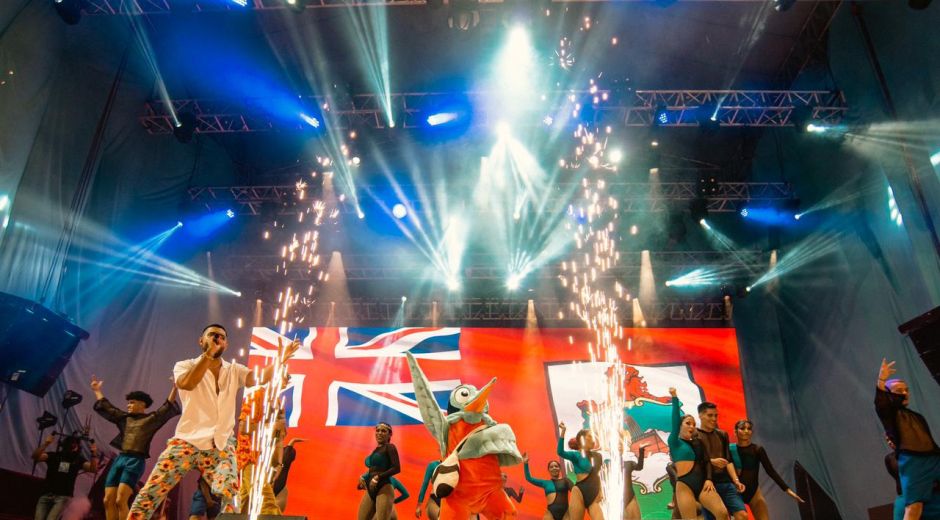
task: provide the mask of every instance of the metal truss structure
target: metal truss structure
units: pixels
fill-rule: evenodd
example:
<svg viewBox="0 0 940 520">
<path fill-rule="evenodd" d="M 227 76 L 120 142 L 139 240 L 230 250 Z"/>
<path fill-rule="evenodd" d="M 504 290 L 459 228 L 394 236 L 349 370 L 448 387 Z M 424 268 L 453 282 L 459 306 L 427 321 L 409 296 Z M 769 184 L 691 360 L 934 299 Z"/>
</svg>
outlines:
<svg viewBox="0 0 940 520">
<path fill-rule="evenodd" d="M 806 116 L 823 124 L 838 124 L 848 109 L 842 92 L 777 90 L 770 91 L 705 90 L 637 90 L 627 100 L 599 105 L 593 116 L 595 124 L 619 124 L 635 127 L 650 127 L 661 108 L 667 112 L 666 122 L 658 126 L 685 127 L 699 126 L 704 113 L 714 114 L 716 123 L 726 127 L 792 127 L 796 121 L 794 111 L 806 111 Z M 342 129 L 364 128 L 383 129 L 388 127 L 386 104 L 390 107 L 399 126 L 408 129 L 422 126 L 427 116 L 456 95 L 469 98 L 475 107 L 473 125 L 485 126 L 500 118 L 498 114 L 489 114 L 484 101 L 486 93 L 445 93 L 413 92 L 391 94 L 388 100 L 377 94 L 355 94 L 342 99 L 311 96 L 300 100 L 302 105 L 316 108 L 317 113 L 326 114 L 322 125 Z M 313 130 L 298 117 L 287 120 L 273 116 L 262 99 L 219 100 L 215 99 L 176 99 L 168 105 L 161 101 L 148 102 L 140 119 L 142 125 L 151 135 L 170 135 L 175 127 L 175 114 L 190 112 L 196 116 L 195 133 L 207 134 Z M 526 120 L 532 125 L 542 125 L 546 115 L 544 107 L 535 106 Z"/>
<path fill-rule="evenodd" d="M 349 302 L 323 302 L 319 314 L 323 314 L 329 323 L 335 325 L 389 325 L 394 322 L 402 322 L 409 326 L 471 325 L 515 327 L 524 326 L 529 316 L 529 302 L 525 300 L 487 299 L 466 299 L 455 305 L 429 300 L 409 301 L 404 306 L 399 299 L 375 299 L 355 299 Z M 732 303 L 723 301 L 668 301 L 656 303 L 644 311 L 645 326 L 662 326 L 673 324 L 708 326 L 725 326 L 730 323 Z M 567 302 L 555 299 L 541 299 L 531 301 L 540 327 L 583 327 L 583 323 L 566 314 L 568 306 Z M 626 327 L 642 325 L 633 323 L 632 310 L 623 308 L 619 321 Z"/>
<path fill-rule="evenodd" d="M 746 205 L 768 205 L 780 203 L 794 198 L 794 193 L 789 183 L 775 182 L 719 182 L 705 185 L 695 182 L 631 183 L 615 183 L 610 183 L 610 193 L 618 199 L 621 212 L 658 212 L 682 208 L 682 204 L 701 198 L 706 200 L 708 211 L 718 213 L 736 212 Z M 295 186 L 291 185 L 272 186 L 235 186 L 193 187 L 189 189 L 190 199 L 210 211 L 233 209 L 239 214 L 257 216 L 267 212 L 273 215 L 295 215 L 299 208 L 294 203 Z M 556 195 L 548 200 L 545 207 L 555 211 L 563 211 L 572 201 L 572 195 L 560 195 L 576 191 L 561 183 Z M 355 213 L 355 208 L 350 205 L 343 205 L 342 209 L 347 213 Z M 420 214 L 424 209 L 414 200 L 412 209 Z"/>
<path fill-rule="evenodd" d="M 732 251 L 655 251 L 650 253 L 650 263 L 658 273 L 673 273 L 705 267 L 719 267 L 725 272 L 736 270 L 742 272 L 761 272 L 768 268 L 769 254 L 758 250 Z M 343 254 L 343 265 L 347 281 L 394 281 L 421 280 L 433 273 L 429 263 L 424 257 L 395 258 L 391 262 L 388 255 L 354 254 Z M 216 261 L 215 268 L 221 278 L 231 280 L 255 280 L 259 281 L 286 280 L 316 280 L 316 273 L 302 268 L 289 267 L 286 272 L 280 268 L 281 257 L 273 254 L 233 254 Z M 465 257 L 460 275 L 463 282 L 492 281 L 502 284 L 507 276 L 507 268 L 498 256 L 476 254 Z M 639 278 L 642 262 L 640 251 L 621 251 L 619 264 L 599 277 L 623 280 Z M 529 277 L 544 279 L 556 278 L 560 273 L 558 265 L 544 267 L 533 272 Z"/>
<path fill-rule="evenodd" d="M 633 105 L 626 107 L 600 107 L 598 111 L 602 114 L 614 113 L 617 120 L 622 120 L 625 126 L 651 126 L 658 115 L 665 110 L 666 123 L 660 122 L 660 126 L 685 127 L 701 125 L 703 118 L 713 117 L 716 124 L 728 127 L 785 127 L 794 125 L 794 111 L 798 109 L 809 109 L 808 117 L 823 124 L 838 124 L 848 109 L 842 92 L 822 91 L 794 91 L 788 90 L 764 91 L 708 90 L 638 90 Z"/>
</svg>

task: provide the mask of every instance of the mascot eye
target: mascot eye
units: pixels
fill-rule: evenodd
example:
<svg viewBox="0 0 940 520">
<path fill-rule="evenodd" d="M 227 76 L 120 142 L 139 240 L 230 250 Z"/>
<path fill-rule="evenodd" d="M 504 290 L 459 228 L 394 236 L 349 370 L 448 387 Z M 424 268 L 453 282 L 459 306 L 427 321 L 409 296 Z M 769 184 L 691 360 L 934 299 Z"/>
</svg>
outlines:
<svg viewBox="0 0 940 520">
<path fill-rule="evenodd" d="M 459 404 L 465 404 L 470 400 L 471 392 L 468 388 L 462 387 L 456 390 L 454 394 L 454 400 Z"/>
</svg>

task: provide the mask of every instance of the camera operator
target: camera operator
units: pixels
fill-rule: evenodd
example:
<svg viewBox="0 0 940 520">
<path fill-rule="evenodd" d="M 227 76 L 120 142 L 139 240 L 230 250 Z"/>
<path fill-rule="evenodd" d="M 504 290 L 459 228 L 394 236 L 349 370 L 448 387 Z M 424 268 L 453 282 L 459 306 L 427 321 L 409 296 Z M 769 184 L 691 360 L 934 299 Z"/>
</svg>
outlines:
<svg viewBox="0 0 940 520">
<path fill-rule="evenodd" d="M 74 435 L 61 437 L 56 451 L 49 452 L 45 450 L 55 441 L 55 433 L 46 438 L 41 446 L 33 452 L 32 457 L 36 462 L 45 462 L 47 466 L 46 476 L 42 488 L 42 493 L 36 507 L 34 520 L 56 520 L 73 494 L 74 485 L 77 476 L 81 471 L 96 472 L 98 464 L 97 448 L 93 442 L 89 443 L 91 454 L 91 460 L 86 460 L 81 453 L 81 439 L 90 440 L 84 435 Z"/>
</svg>

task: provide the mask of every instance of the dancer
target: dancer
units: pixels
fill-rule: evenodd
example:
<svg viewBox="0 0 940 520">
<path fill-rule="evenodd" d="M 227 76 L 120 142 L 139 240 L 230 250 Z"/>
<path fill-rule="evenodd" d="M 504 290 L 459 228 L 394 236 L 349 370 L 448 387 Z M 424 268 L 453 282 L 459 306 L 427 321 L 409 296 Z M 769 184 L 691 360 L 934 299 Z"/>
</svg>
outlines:
<svg viewBox="0 0 940 520">
<path fill-rule="evenodd" d="M 441 461 L 432 461 L 427 465 L 424 477 L 419 491 L 418 502 L 415 512 L 415 517 L 420 519 L 422 510 L 421 506 L 424 501 L 425 495 L 435 469 L 440 465 Z M 440 500 L 432 491 L 426 508 L 429 520 L 438 520 L 440 509 Z"/>
<path fill-rule="evenodd" d="M 91 458 L 87 461 L 81 453 L 81 437 L 74 435 L 60 438 L 56 451 L 47 453 L 46 449 L 55 441 L 55 433 L 46 438 L 43 443 L 32 453 L 32 457 L 35 462 L 45 462 L 47 466 L 46 476 L 43 482 L 40 496 L 35 509 L 34 520 L 57 520 L 67 503 L 73 495 L 75 480 L 81 471 L 96 473 L 98 462 L 97 448 L 94 443 L 90 443 Z"/>
<path fill-rule="evenodd" d="M 673 512 L 671 519 L 675 519 L 679 518 L 678 514 L 678 510 L 676 506 L 676 487 L 677 477 L 674 462 L 671 461 L 667 463 L 665 468 L 670 485 L 673 489 L 670 502 L 668 503 L 666 507 Z"/>
<path fill-rule="evenodd" d="M 276 362 L 269 365 L 257 376 L 244 365 L 223 360 L 222 355 L 227 347 L 227 334 L 224 326 L 213 324 L 204 328 L 198 340 L 202 353 L 199 357 L 175 363 L 173 371 L 183 410 L 174 437 L 170 439 L 145 484 L 136 497 L 129 513 L 129 520 L 148 520 L 169 492 L 190 469 L 197 469 L 210 484 L 212 493 L 219 497 L 221 512 L 234 513 L 238 485 L 236 469 L 234 429 L 237 391 L 243 388 L 267 383 L 271 379 Z M 296 339 L 284 347 L 278 337 L 279 355 L 282 361 L 289 360 L 301 345 Z"/>
<path fill-rule="evenodd" d="M 218 497 L 212 495 L 209 484 L 201 476 L 197 484 L 197 488 L 193 495 L 190 507 L 189 520 L 214 520 L 220 513 L 219 507 L 220 503 Z"/>
<path fill-rule="evenodd" d="M 879 372 L 874 403 L 876 412 L 884 427 L 886 434 L 896 446 L 900 480 L 905 504 L 904 520 L 919 520 L 923 516 L 924 503 L 932 498 L 934 483 L 940 480 L 940 450 L 931 435 L 926 419 L 920 414 L 909 409 L 909 392 L 907 384 L 901 379 L 890 377 L 896 373 L 895 363 L 883 359 Z"/>
<path fill-rule="evenodd" d="M 889 447 L 892 451 L 886 455 L 884 460 L 886 469 L 889 474 L 895 480 L 897 497 L 894 503 L 893 514 L 893 520 L 903 520 L 905 513 L 905 501 L 902 492 L 896 448 L 890 438 L 886 436 L 886 441 Z M 935 482 L 932 494 L 931 499 L 924 502 L 922 513 L 922 518 L 931 519 L 940 518 L 940 482 Z"/>
<path fill-rule="evenodd" d="M 717 428 L 718 414 L 717 404 L 706 401 L 699 404 L 698 412 L 701 425 L 698 429 L 698 436 L 702 443 L 711 462 L 714 486 L 722 501 L 734 520 L 747 520 L 748 516 L 741 495 L 745 491 L 745 487 L 738 478 L 735 467 L 731 461 L 729 436 L 726 432 Z M 707 520 L 713 520 L 707 511 L 704 515 Z"/>
<path fill-rule="evenodd" d="M 389 479 L 394 475 L 398 474 L 401 469 L 397 448 L 391 442 L 392 428 L 388 423 L 380 422 L 375 426 L 375 438 L 377 445 L 373 451 L 365 460 L 365 464 L 369 469 L 367 475 L 368 479 L 360 478 L 358 487 L 366 491 L 360 502 L 357 518 L 361 520 L 390 520 L 393 510 L 394 493 Z"/>
<path fill-rule="evenodd" d="M 775 470 L 762 446 L 752 443 L 753 423 L 748 419 L 737 421 L 735 428 L 737 443 L 730 445 L 730 450 L 735 467 L 739 469 L 740 479 L 745 486 L 745 490 L 742 494 L 742 499 L 750 508 L 755 520 L 769 520 L 769 511 L 765 500 L 759 488 L 759 471 L 762 464 L 769 477 L 792 498 L 798 502 L 803 503 L 803 499 L 791 489 Z"/>
<path fill-rule="evenodd" d="M 146 409 L 152 405 L 153 400 L 147 393 L 137 390 L 129 393 L 124 397 L 127 401 L 127 411 L 120 410 L 105 398 L 101 390 L 103 382 L 93 375 L 90 385 L 96 398 L 93 408 L 100 416 L 118 427 L 119 434 L 109 443 L 121 452 L 113 461 L 105 480 L 104 503 L 106 520 L 126 520 L 129 510 L 129 501 L 145 469 L 145 460 L 150 457 L 150 444 L 157 431 L 173 417 L 180 414 L 180 408 L 176 400 L 176 386 L 172 388 L 167 400 L 154 412 L 146 413 Z"/>
<path fill-rule="evenodd" d="M 514 500 L 518 503 L 522 502 L 525 490 L 524 487 L 520 487 L 518 491 L 513 488 L 508 486 L 508 475 L 504 473 L 501 474 L 504 490 L 509 497 Z"/>
<path fill-rule="evenodd" d="M 633 471 L 642 471 L 644 464 L 645 454 L 646 446 L 641 446 L 639 450 L 636 462 L 623 460 L 624 503 L 623 520 L 640 520 L 641 516 L 638 501 L 633 488 Z"/>
<path fill-rule="evenodd" d="M 571 462 L 575 472 L 577 481 L 569 499 L 569 512 L 572 519 L 582 519 L 586 510 L 591 520 L 603 520 L 604 516 L 600 501 L 604 500 L 599 473 L 603 462 L 601 455 L 596 451 L 597 447 L 593 434 L 590 430 L 580 430 L 575 438 L 576 451 L 564 450 L 564 436 L 567 428 L 563 422 L 558 425 L 560 432 L 557 445 L 557 454 Z"/>
<path fill-rule="evenodd" d="M 517 448 L 513 431 L 509 425 L 496 422 L 488 413 L 489 407 L 488 396 L 495 384 L 495 378 L 480 389 L 468 384 L 461 384 L 452 391 L 448 400 L 448 410 L 446 415 L 441 411 L 427 378 L 421 370 L 412 354 L 406 353 L 422 420 L 437 443 L 441 457 L 445 458 L 453 454 L 459 458 L 459 480 L 442 502 L 440 517 L 445 520 L 467 520 L 473 515 L 481 515 L 491 520 L 504 520 L 516 517 L 516 508 L 503 489 L 500 468 L 521 463 L 522 457 Z"/>
<path fill-rule="evenodd" d="M 300 438 L 293 438 L 283 448 L 281 458 L 281 463 L 272 485 L 275 494 L 278 507 L 282 512 L 286 510 L 288 496 L 287 481 L 289 472 L 292 465 L 296 458 L 296 450 L 293 445 L 307 440 Z"/>
<path fill-rule="evenodd" d="M 669 392 L 672 397 L 672 421 L 671 430 L 667 441 L 677 477 L 675 492 L 676 508 L 679 512 L 679 517 L 685 519 L 698 518 L 698 503 L 716 517 L 723 520 L 727 518 L 728 512 L 716 490 L 712 481 L 712 466 L 707 457 L 705 448 L 700 439 L 692 439 L 696 429 L 694 416 L 681 414 L 681 406 L 675 388 L 670 388 Z"/>
<path fill-rule="evenodd" d="M 523 452 L 524 469 L 525 477 L 527 481 L 543 489 L 545 493 L 547 504 L 547 510 L 543 516 L 543 520 L 562 520 L 567 517 L 569 506 L 569 494 L 573 486 L 570 480 L 562 474 L 562 465 L 554 459 L 548 463 L 548 468 L 550 480 L 535 479 L 530 473 L 527 454 Z"/>
</svg>

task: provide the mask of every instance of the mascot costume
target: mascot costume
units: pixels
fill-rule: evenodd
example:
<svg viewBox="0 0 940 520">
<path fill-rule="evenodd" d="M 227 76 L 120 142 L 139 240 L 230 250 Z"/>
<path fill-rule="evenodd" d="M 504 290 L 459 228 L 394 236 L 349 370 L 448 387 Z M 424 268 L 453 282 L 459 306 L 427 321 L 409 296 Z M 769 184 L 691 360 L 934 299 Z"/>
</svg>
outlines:
<svg viewBox="0 0 940 520">
<path fill-rule="evenodd" d="M 447 414 L 442 413 L 431 391 L 429 382 L 411 354 L 406 353 L 421 416 L 424 423 L 437 442 L 443 462 L 434 475 L 432 491 L 442 497 L 439 520 L 469 520 L 473 514 L 481 514 L 489 520 L 512 519 L 516 517 L 515 508 L 504 490 L 501 467 L 520 464 L 522 460 L 512 429 L 507 424 L 499 424 L 489 416 L 487 398 L 495 382 L 495 378 L 479 390 L 471 385 L 459 385 L 450 393 Z"/>
</svg>

